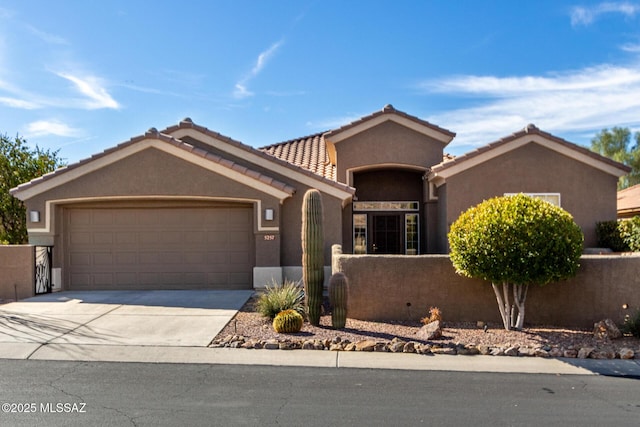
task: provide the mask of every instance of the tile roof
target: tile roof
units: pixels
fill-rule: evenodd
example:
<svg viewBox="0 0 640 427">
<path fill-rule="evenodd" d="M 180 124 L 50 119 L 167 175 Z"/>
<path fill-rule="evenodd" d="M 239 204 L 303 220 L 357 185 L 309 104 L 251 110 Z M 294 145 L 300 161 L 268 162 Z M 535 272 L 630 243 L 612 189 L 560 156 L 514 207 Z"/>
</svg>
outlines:
<svg viewBox="0 0 640 427">
<path fill-rule="evenodd" d="M 10 190 L 12 194 L 19 193 L 43 182 L 51 179 L 64 173 L 75 169 L 120 150 L 146 139 L 154 139 L 162 141 L 227 168 L 240 173 L 290 194 L 295 194 L 295 188 L 288 184 L 274 179 L 261 173 L 248 168 L 230 160 L 204 150 L 160 132 L 156 128 L 151 128 L 145 134 L 133 138 L 116 146 L 67 166 L 58 169 Z"/>
<path fill-rule="evenodd" d="M 534 124 L 529 124 L 523 129 L 499 140 L 449 160 L 446 160 L 439 164 L 432 167 L 432 172 L 438 172 L 459 164 L 476 157 L 482 154 L 507 144 L 524 136 L 536 134 L 570 149 L 574 150 L 597 161 L 606 163 L 619 169 L 630 171 L 627 166 L 600 155 L 584 147 L 582 147 L 546 132 L 539 129 Z"/>
<path fill-rule="evenodd" d="M 636 213 L 640 212 L 640 184 L 621 190 L 617 194 L 617 207 L 618 213 Z"/>
<path fill-rule="evenodd" d="M 334 181 L 336 180 L 336 167 L 329 162 L 326 146 L 323 133 L 320 133 L 308 136 L 275 144 L 260 148 L 261 151 L 275 157 L 292 164 L 308 170 L 327 179 Z"/>
<path fill-rule="evenodd" d="M 335 167 L 329 164 L 324 141 L 323 132 L 305 137 L 279 143 L 257 149 L 210 130 L 206 127 L 195 124 L 188 118 L 183 120 L 177 125 L 165 129 L 161 132 L 171 134 L 180 129 L 194 129 L 205 134 L 226 142 L 249 153 L 254 154 L 269 160 L 277 162 L 286 167 L 316 179 L 321 178 L 323 182 L 341 190 L 353 194 L 355 189 L 337 181 L 335 177 Z M 275 153 L 288 153 L 283 155 Z M 295 161 L 289 161 L 291 157 Z M 279 150 L 277 146 L 282 146 Z"/>
<path fill-rule="evenodd" d="M 351 128 L 355 127 L 379 116 L 387 114 L 391 114 L 405 118 L 423 126 L 427 127 L 437 132 L 439 132 L 451 138 L 455 137 L 455 133 L 414 116 L 408 114 L 394 108 L 391 104 L 387 104 L 381 110 L 360 118 L 337 129 L 326 132 L 327 137 L 340 133 Z"/>
</svg>

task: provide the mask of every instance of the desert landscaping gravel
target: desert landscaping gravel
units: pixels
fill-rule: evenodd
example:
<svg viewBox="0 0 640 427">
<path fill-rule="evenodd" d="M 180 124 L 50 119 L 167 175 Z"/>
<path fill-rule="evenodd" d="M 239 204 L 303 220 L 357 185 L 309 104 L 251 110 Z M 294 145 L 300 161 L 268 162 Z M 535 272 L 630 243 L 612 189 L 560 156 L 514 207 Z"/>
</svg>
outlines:
<svg viewBox="0 0 640 427">
<path fill-rule="evenodd" d="M 391 346 L 392 342 L 414 343 L 408 347 L 410 352 L 460 354 L 474 354 L 555 357 L 630 358 L 640 358 L 640 339 L 628 336 L 613 340 L 595 338 L 592 330 L 587 330 L 551 327 L 530 327 L 520 331 L 506 331 L 501 324 L 489 324 L 484 328 L 475 323 L 459 323 L 447 322 L 445 312 L 441 338 L 427 341 L 418 339 L 415 335 L 423 325 L 415 321 L 394 322 L 366 321 L 347 319 L 345 330 L 332 330 L 330 314 L 322 316 L 320 326 L 316 327 L 306 323 L 298 334 L 279 334 L 274 331 L 270 320 L 255 312 L 253 308 L 254 302 L 251 298 L 238 313 L 212 341 L 212 347 L 277 348 L 273 343 L 287 343 L 278 348 L 312 348 L 311 343 L 324 343 L 324 347 L 316 345 L 315 349 L 356 350 L 356 346 L 347 344 L 368 341 L 378 343 L 374 351 L 403 351 L 401 346 Z"/>
</svg>

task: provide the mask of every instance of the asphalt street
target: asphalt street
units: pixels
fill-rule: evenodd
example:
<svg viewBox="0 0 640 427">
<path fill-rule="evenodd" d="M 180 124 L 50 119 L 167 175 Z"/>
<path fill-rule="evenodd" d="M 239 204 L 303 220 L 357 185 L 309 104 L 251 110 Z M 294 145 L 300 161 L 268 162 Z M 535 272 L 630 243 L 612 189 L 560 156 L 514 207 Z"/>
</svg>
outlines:
<svg viewBox="0 0 640 427">
<path fill-rule="evenodd" d="M 0 360 L 0 425 L 15 426 L 45 425 L 50 426 L 227 426 L 242 425 L 339 426 L 416 425 L 449 426 L 471 425 L 512 426 L 568 425 L 595 426 L 637 426 L 640 419 L 640 381 L 636 379 L 589 375 L 565 375 L 363 369 L 191 364 L 127 363 L 21 360 Z"/>
</svg>

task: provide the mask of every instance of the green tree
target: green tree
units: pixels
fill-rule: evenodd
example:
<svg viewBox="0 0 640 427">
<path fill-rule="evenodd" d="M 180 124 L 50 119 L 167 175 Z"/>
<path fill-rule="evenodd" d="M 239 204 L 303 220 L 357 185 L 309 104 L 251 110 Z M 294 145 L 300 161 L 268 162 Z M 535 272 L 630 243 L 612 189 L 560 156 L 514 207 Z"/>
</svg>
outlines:
<svg viewBox="0 0 640 427">
<path fill-rule="evenodd" d="M 618 189 L 623 189 L 640 183 L 640 132 L 636 132 L 634 136 L 635 144 L 632 143 L 631 132 L 628 128 L 614 127 L 610 130 L 605 128 L 594 137 L 591 141 L 591 150 L 597 153 L 631 167 L 632 171 L 627 176 L 621 177 L 618 183 Z"/>
<path fill-rule="evenodd" d="M 27 145 L 27 141 L 17 135 L 13 140 L 5 135 L 0 135 L 0 243 L 7 244 L 22 244 L 27 242 L 28 238 L 26 228 L 26 212 L 24 204 L 9 193 L 10 189 L 50 172 L 64 164 L 58 156 L 58 151 L 45 150 L 38 147 L 32 149 Z"/>
<path fill-rule="evenodd" d="M 452 225 L 448 236 L 450 247 L 450 256 L 457 273 L 472 278 L 478 278 L 492 283 L 505 329 L 521 329 L 524 323 L 526 295 L 530 284 L 542 285 L 574 276 L 577 271 L 582 250 L 583 238 L 582 232 L 569 213 L 543 200 L 519 194 L 514 196 L 495 197 L 467 210 Z M 518 316 L 515 320 L 516 309 Z"/>
</svg>

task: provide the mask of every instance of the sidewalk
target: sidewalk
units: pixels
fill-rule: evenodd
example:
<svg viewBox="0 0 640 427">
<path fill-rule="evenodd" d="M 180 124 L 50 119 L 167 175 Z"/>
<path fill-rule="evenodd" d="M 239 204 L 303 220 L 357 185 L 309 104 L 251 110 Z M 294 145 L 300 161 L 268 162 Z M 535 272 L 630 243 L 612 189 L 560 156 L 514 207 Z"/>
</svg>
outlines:
<svg viewBox="0 0 640 427">
<path fill-rule="evenodd" d="M 640 379 L 640 360 L 609 360 L 492 356 L 464 356 L 403 354 L 393 353 L 321 351 L 317 350 L 256 350 L 200 347 L 88 345 L 76 344 L 51 344 L 43 345 L 23 342 L 20 346 L 0 344 L 0 358 L 38 360 L 161 363 L 229 364 L 242 365 L 260 365 L 329 368 L 349 368 L 480 372 L 569 375 L 604 375 Z"/>
</svg>

